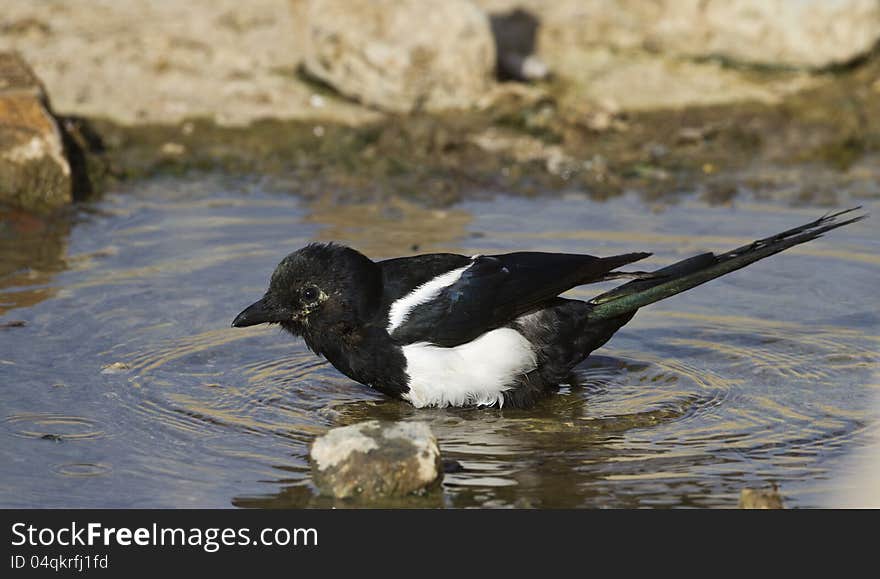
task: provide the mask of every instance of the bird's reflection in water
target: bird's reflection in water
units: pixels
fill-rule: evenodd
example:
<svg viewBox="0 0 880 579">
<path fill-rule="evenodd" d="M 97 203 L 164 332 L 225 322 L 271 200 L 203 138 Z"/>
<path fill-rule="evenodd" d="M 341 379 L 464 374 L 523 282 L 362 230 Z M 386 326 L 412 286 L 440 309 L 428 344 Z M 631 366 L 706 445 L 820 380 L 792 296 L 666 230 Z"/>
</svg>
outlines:
<svg viewBox="0 0 880 579">
<path fill-rule="evenodd" d="M 676 376 L 652 363 L 619 357 L 595 356 L 579 367 L 572 379 L 575 385 L 562 387 L 559 393 L 544 400 L 531 410 L 458 408 L 438 409 L 416 409 L 406 403 L 384 399 L 336 404 L 328 414 L 336 425 L 343 426 L 369 420 L 426 422 L 439 441 L 445 465 L 455 465 L 444 476 L 442 487 L 422 496 L 404 497 L 362 506 L 357 500 L 337 500 L 319 495 L 296 468 L 288 470 L 298 477 L 286 485 L 279 477 L 280 491 L 271 495 L 234 498 L 233 505 L 244 507 L 300 508 L 307 507 L 471 507 L 561 508 L 584 506 L 636 507 L 647 500 L 621 483 L 627 476 L 644 487 L 644 477 L 655 477 L 659 503 L 674 500 L 676 504 L 701 503 L 688 497 L 693 494 L 704 500 L 714 492 L 694 481 L 678 482 L 673 469 L 684 469 L 712 458 L 697 452 L 671 453 L 650 444 L 636 450 L 624 442 L 625 434 L 681 421 L 715 400 L 716 396 L 697 396 L 687 391 L 687 376 Z M 665 397 L 654 391 L 620 388 L 626 383 L 639 384 L 640 377 L 651 383 L 665 383 Z M 658 476 L 658 464 L 664 464 L 669 477 Z"/>
</svg>

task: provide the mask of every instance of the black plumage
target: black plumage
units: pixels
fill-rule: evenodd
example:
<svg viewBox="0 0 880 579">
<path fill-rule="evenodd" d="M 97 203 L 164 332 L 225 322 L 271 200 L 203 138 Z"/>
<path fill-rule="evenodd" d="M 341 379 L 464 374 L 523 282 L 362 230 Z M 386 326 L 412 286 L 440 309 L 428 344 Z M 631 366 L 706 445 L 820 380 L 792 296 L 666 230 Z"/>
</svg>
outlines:
<svg viewBox="0 0 880 579">
<path fill-rule="evenodd" d="M 389 395 L 405 399 L 418 406 L 470 405 L 529 406 L 568 379 L 571 370 L 632 318 L 640 307 L 686 290 L 792 246 L 814 239 L 827 231 L 860 220 L 863 216 L 838 221 L 849 209 L 723 254 L 701 254 L 653 272 L 621 272 L 617 269 L 647 257 L 649 253 L 632 253 L 603 258 L 586 255 L 528 252 L 469 257 L 453 254 L 430 254 L 375 262 L 355 250 L 338 244 L 311 244 L 287 256 L 276 268 L 265 296 L 236 316 L 232 326 L 240 327 L 263 323 L 277 323 L 293 335 L 302 336 L 310 349 L 326 358 L 345 375 Z M 636 278 L 587 302 L 557 297 L 572 287 L 626 276 Z"/>
<path fill-rule="evenodd" d="M 540 308 L 558 295 L 574 287 L 605 280 L 614 269 L 647 257 L 650 253 L 634 253 L 605 258 L 582 255 L 528 252 L 490 256 L 476 256 L 466 261 L 465 265 L 470 264 L 457 281 L 446 287 L 428 302 L 414 307 L 404 322 L 391 333 L 394 339 L 403 344 L 424 341 L 444 347 L 452 347 L 471 341 L 488 330 L 502 326 L 521 315 Z"/>
</svg>

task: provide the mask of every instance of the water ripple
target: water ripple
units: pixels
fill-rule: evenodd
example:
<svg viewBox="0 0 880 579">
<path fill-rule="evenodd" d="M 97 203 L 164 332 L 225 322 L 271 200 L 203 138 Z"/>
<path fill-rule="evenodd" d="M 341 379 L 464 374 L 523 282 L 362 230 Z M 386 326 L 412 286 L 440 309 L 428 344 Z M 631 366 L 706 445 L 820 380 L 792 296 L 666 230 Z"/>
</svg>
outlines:
<svg viewBox="0 0 880 579">
<path fill-rule="evenodd" d="M 521 250 L 611 253 L 641 250 L 655 251 L 644 267 L 663 266 L 695 251 L 726 249 L 791 226 L 791 218 L 815 214 L 766 204 L 724 209 L 692 202 L 655 216 L 623 198 L 603 204 L 566 200 L 494 199 L 439 212 L 396 202 L 380 207 L 339 207 L 324 200 L 305 204 L 290 196 L 209 179 L 151 182 L 96 203 L 73 224 L 40 228 L 29 222 L 18 225 L 32 232 L 0 247 L 0 307 L 27 323 L 0 333 L 5 384 L 2 395 L 8 444 L 0 446 L 7 468 L 0 485 L 2 505 L 56 506 L 335 506 L 315 497 L 310 481 L 309 444 L 331 427 L 372 419 L 428 422 L 446 459 L 459 461 L 463 469 L 447 475 L 441 498 L 407 503 L 411 506 L 732 506 L 742 486 L 778 481 L 795 506 L 812 506 L 844 454 L 878 429 L 868 408 L 878 391 L 876 291 L 877 242 L 865 222 L 721 279 L 640 312 L 613 340 L 577 369 L 575 380 L 531 409 L 416 409 L 353 383 L 278 329 L 230 329 L 231 317 L 261 294 L 272 268 L 283 255 L 312 239 L 337 239 L 382 257 L 443 248 L 470 254 Z M 587 298 L 605 290 L 605 285 L 577 288 L 570 297 Z M 39 248 L 24 260 L 21 247 Z M 71 477 L 90 480 L 72 486 Z"/>
</svg>

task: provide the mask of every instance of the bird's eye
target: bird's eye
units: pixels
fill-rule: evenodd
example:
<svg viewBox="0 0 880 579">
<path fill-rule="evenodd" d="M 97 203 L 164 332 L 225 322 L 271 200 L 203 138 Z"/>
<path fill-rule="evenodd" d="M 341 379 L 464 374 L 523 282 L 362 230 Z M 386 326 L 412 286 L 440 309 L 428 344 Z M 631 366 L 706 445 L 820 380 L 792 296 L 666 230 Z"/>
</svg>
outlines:
<svg viewBox="0 0 880 579">
<path fill-rule="evenodd" d="M 312 302 L 318 298 L 319 292 L 317 288 L 313 287 L 307 287 L 302 290 L 301 294 L 303 299 L 308 302 Z"/>
</svg>

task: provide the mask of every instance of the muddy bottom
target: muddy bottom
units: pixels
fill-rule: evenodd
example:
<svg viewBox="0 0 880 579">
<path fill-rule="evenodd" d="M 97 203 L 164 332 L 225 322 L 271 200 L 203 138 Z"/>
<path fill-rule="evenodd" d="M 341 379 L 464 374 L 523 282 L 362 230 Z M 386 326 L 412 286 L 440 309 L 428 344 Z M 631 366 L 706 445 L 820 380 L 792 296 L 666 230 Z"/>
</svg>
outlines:
<svg viewBox="0 0 880 579">
<path fill-rule="evenodd" d="M 457 462 L 438 491 L 393 506 L 579 507 L 736 506 L 740 489 L 778 483 L 789 507 L 825 506 L 852 463 L 846 458 L 876 431 L 876 354 L 880 329 L 877 294 L 880 239 L 875 217 L 643 310 L 579 370 L 583 385 L 565 388 L 532 410 L 416 410 L 350 381 L 275 328 L 230 329 L 231 318 L 263 292 L 269 275 L 282 256 L 314 239 L 348 242 L 376 258 L 440 250 L 471 254 L 523 250 L 586 252 L 600 255 L 643 250 L 655 252 L 643 267 L 659 267 L 700 251 L 729 249 L 816 218 L 828 208 L 790 207 L 741 195 L 731 206 L 711 207 L 693 195 L 659 211 L 633 193 L 601 203 L 577 195 L 535 200 L 495 195 L 440 210 L 393 202 L 335 207 L 274 190 L 270 182 L 209 177 L 155 180 L 129 185 L 55 223 L 7 214 L 0 230 L 0 505 L 7 507 L 327 507 L 335 504 L 314 494 L 307 458 L 309 442 L 331 427 L 373 418 L 429 422 L 446 460 Z M 612 286 L 605 284 L 569 292 L 572 297 L 587 298 Z M 880 200 L 843 199 L 880 215 Z"/>
</svg>

